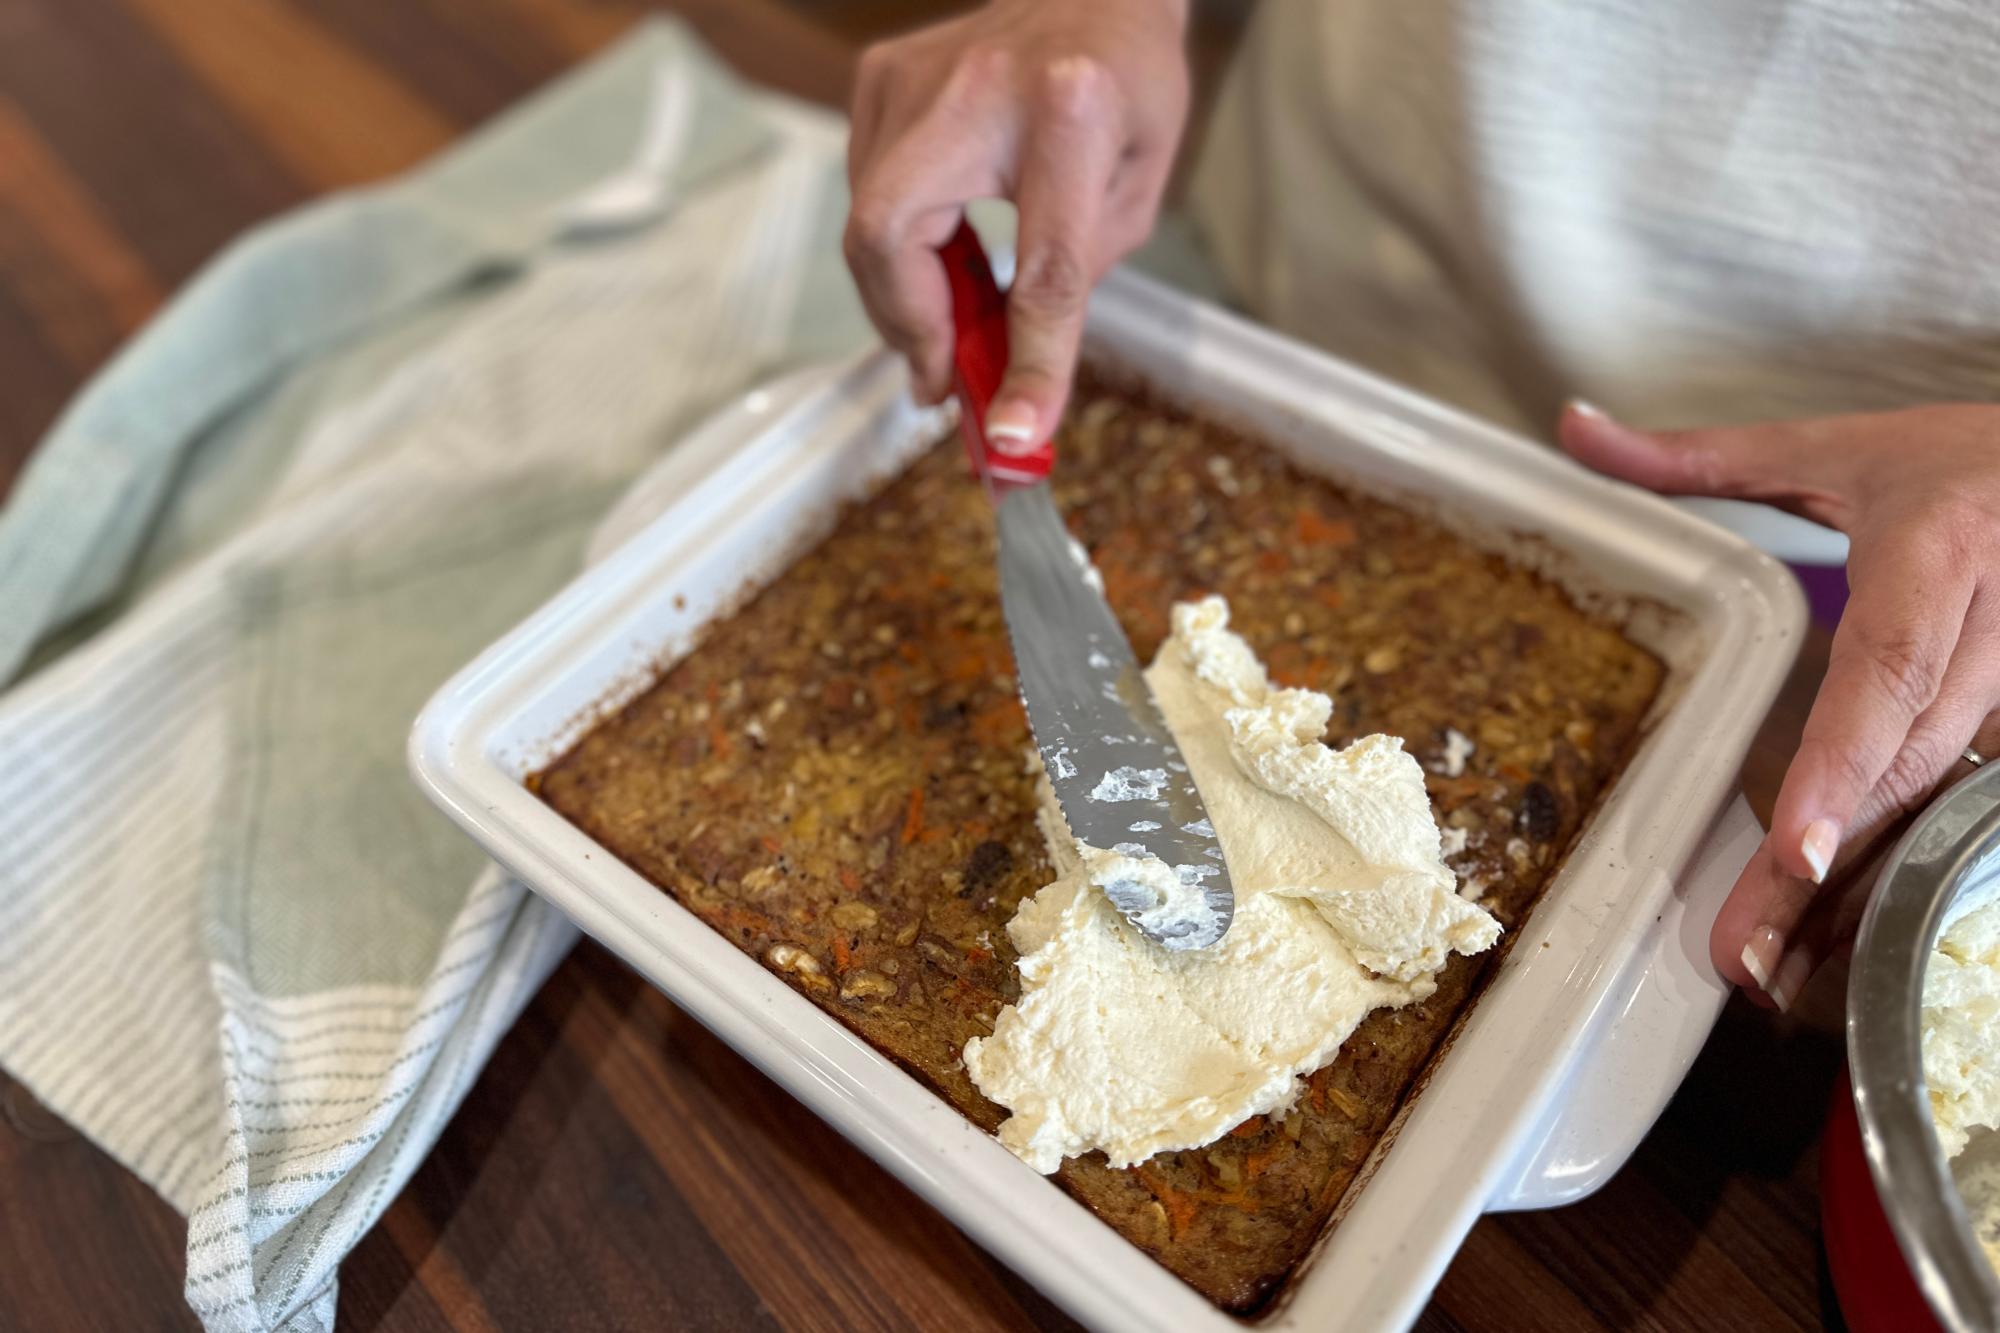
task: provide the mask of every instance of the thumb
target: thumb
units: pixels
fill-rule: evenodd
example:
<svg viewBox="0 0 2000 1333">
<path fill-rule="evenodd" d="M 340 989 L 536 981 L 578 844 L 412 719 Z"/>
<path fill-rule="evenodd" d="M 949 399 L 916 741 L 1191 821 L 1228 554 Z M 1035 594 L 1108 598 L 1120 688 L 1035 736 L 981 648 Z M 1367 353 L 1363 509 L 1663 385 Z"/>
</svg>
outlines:
<svg viewBox="0 0 2000 1333">
<path fill-rule="evenodd" d="M 1091 289 L 1099 273 L 1102 212 L 1122 145 L 1114 127 L 1115 92 L 1103 67 L 1080 57 L 1055 62 L 1036 89 L 1032 118 L 1023 149 L 1017 200 L 1019 221 L 1017 271 L 1008 295 L 1009 367 L 986 418 L 986 435 L 1001 452 L 1028 452 L 1054 433 L 1071 387 Z"/>
<path fill-rule="evenodd" d="M 1001 452 L 1029 451 L 1054 432 L 1069 393 L 1086 317 L 1091 278 L 1079 255 L 1056 244 L 1035 250 L 1023 248 L 1017 274 L 1008 296 L 1008 368 L 985 421 L 987 434 Z"/>
<path fill-rule="evenodd" d="M 1592 469 L 1664 494 L 1695 495 L 1758 500 L 1797 510 L 1818 510 L 1833 501 L 1830 490 L 1814 483 L 1829 474 L 1839 457 L 1832 423 L 1813 421 L 1779 422 L 1677 431 L 1644 431 L 1620 422 L 1591 404 L 1572 399 L 1558 421 L 1557 442 L 1571 456 Z"/>
</svg>

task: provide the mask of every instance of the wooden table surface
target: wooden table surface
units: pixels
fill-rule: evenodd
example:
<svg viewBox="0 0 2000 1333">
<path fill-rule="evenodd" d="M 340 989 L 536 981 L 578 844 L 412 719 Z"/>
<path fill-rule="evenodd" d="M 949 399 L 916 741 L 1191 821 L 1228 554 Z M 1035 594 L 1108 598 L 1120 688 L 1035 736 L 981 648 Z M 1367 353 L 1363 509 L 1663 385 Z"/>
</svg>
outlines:
<svg viewBox="0 0 2000 1333">
<path fill-rule="evenodd" d="M 503 1043 L 426 1165 L 344 1266 L 339 1317 L 343 1331 L 600 1327 L 977 1329 L 1072 1326 L 1058 1311 L 600 948 L 585 942 L 560 968 Z M 618 35 L 641 9 L 600 0 L 0 0 L 0 492 L 70 394 L 179 282 L 244 226 L 315 195 L 408 166 Z M 1840 1052 L 1829 1025 L 1777 1018 L 1734 1000 L 1686 1085 L 1632 1162 L 1600 1195 L 1562 1211 L 1489 1217 L 1477 1225 L 1423 1319 L 1424 1329 L 1794 1329 L 1834 1322 L 1817 1257 L 1816 1142 Z M 144 1186 L 0 1075 L 0 1329 L 193 1327 L 180 1295 L 184 1224 Z M 827 101 L 840 99 L 853 42 L 929 8 L 919 0 L 790 0 L 801 20 L 769 0 L 694 0 L 680 5 L 745 72 Z M 1766 805 L 1825 658 L 1825 635 L 1816 634 L 1745 776 Z M 1831 1011 L 1838 987 L 1824 983 L 1805 1008 Z"/>
</svg>

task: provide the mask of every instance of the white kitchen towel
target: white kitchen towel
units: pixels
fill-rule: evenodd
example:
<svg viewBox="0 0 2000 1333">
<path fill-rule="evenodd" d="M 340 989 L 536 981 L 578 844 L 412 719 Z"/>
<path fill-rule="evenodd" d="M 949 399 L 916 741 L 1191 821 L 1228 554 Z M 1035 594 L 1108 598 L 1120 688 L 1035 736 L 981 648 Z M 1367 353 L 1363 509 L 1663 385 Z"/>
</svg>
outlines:
<svg viewBox="0 0 2000 1333">
<path fill-rule="evenodd" d="M 209 1330 L 331 1330 L 339 1262 L 407 1181 L 508 1025 L 575 937 L 572 926 L 493 867 L 418 795 L 404 773 L 403 741 L 412 716 L 441 680 L 575 573 L 596 516 L 681 432 L 730 395 L 789 367 L 858 345 L 865 328 L 839 265 L 842 128 L 832 119 L 736 86 L 680 29 L 656 24 L 424 172 L 385 188 L 323 204 L 256 233 L 223 257 L 79 398 L 0 515 L 0 679 L 40 659 L 0 706 L 0 1064 L 189 1216 L 186 1298 Z"/>
</svg>

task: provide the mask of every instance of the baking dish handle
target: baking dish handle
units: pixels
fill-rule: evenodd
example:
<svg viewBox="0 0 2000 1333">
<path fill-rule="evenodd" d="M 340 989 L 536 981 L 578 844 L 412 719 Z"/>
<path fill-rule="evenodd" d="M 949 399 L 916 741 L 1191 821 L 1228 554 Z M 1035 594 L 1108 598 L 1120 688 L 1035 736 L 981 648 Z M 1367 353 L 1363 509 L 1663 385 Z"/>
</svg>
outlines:
<svg viewBox="0 0 2000 1333">
<path fill-rule="evenodd" d="M 1539 1132 L 1522 1150 L 1520 1171 L 1502 1180 L 1487 1204 L 1487 1211 L 1537 1210 L 1575 1202 L 1594 1192 L 1621 1169 L 1669 1102 L 1708 1036 L 1731 988 L 1709 961 L 1708 934 L 1717 910 L 1765 834 L 1740 794 L 1724 807 L 1676 888 L 1644 948 L 1639 950 L 1598 1014 L 1584 1049 Z"/>
</svg>

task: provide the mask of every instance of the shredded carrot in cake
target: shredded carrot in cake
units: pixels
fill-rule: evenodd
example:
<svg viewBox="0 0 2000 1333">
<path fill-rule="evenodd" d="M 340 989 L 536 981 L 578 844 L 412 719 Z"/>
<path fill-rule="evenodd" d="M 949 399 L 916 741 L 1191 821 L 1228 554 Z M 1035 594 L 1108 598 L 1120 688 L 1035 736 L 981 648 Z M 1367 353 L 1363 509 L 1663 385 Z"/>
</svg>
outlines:
<svg viewBox="0 0 2000 1333">
<path fill-rule="evenodd" d="M 1299 511 L 1297 526 L 1300 539 L 1308 545 L 1344 547 L 1354 544 L 1358 535 L 1353 524 L 1345 519 L 1328 519 L 1309 509 Z"/>
<path fill-rule="evenodd" d="M 710 757 L 719 760 L 726 760 L 732 752 L 732 741 L 720 715 L 716 713 L 711 713 L 707 728 L 707 734 Z"/>
<path fill-rule="evenodd" d="M 991 506 L 948 441 L 840 518 L 832 533 L 728 617 L 652 688 L 611 714 L 531 785 L 544 800 L 826 1011 L 983 1125 L 994 1113 L 964 1078 L 963 1049 L 1019 991 L 1004 930 L 1023 898 L 1048 880 L 1023 713 L 994 576 Z M 1556 796 L 1557 827 L 1524 869 L 1486 847 L 1479 868 L 1491 894 L 1518 920 L 1631 746 L 1659 678 L 1659 665 L 1527 572 L 1513 570 L 1425 519 L 1345 491 L 1223 427 L 1167 413 L 1170 431 L 1142 442 L 1160 409 L 1086 385 L 1066 422 L 1056 501 L 1097 567 L 1139 662 L 1153 658 L 1174 603 L 1212 593 L 1228 598 L 1244 633 L 1279 680 L 1323 689 L 1345 677 L 1335 738 L 1392 730 L 1427 764 L 1439 762 L 1447 726 L 1473 737 L 1501 722 L 1519 742 L 1481 745 L 1461 778 L 1425 775 L 1440 820 L 1470 831 L 1508 827 L 1534 782 Z M 1212 1301 L 1252 1315 L 1309 1248 L 1470 991 L 1469 973 L 1451 972 L 1435 997 L 1351 1043 L 1335 1077 L 1315 1077 L 1284 1121 L 1250 1118 L 1204 1149 L 1159 1156 L 1137 1175 L 1090 1154 L 1065 1163 L 1059 1183 Z M 1359 658 L 1393 644 L 1401 655 L 1394 670 L 1367 672 Z M 1218 461 L 1235 484 L 1226 490 L 1197 483 Z"/>
<path fill-rule="evenodd" d="M 776 923 L 767 915 L 730 903 L 722 903 L 710 910 L 715 919 L 732 928 L 767 935 L 776 933 Z"/>
<path fill-rule="evenodd" d="M 1010 695 L 1002 697 L 973 716 L 970 722 L 971 733 L 983 744 L 998 744 L 1016 738 L 1027 724 L 1018 695 Z"/>
<path fill-rule="evenodd" d="M 1173 1236 L 1177 1239 L 1193 1221 L 1198 1211 L 1198 1201 L 1171 1185 L 1150 1166 L 1135 1167 L 1135 1173 L 1160 1203 L 1168 1216 Z"/>
</svg>

